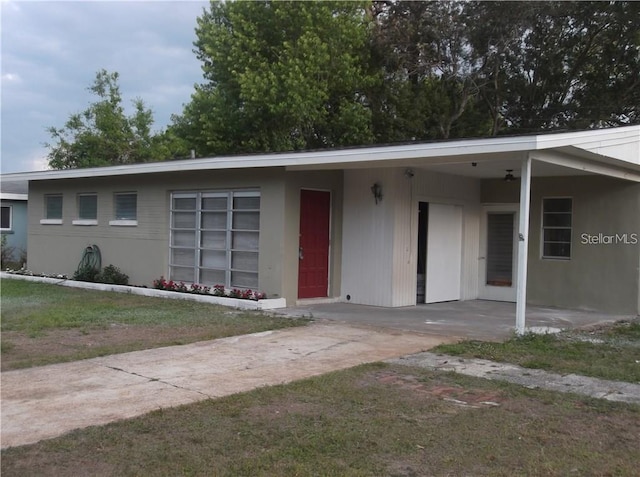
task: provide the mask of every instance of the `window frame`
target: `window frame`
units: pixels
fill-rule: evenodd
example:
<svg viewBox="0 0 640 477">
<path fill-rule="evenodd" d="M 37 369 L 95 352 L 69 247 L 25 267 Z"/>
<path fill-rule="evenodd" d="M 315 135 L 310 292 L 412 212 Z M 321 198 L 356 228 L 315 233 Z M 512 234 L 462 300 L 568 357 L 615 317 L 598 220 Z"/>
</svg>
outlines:
<svg viewBox="0 0 640 477">
<path fill-rule="evenodd" d="M 137 204 L 138 192 L 116 192 L 113 196 L 113 215 L 114 219 L 110 220 L 109 223 L 110 226 L 138 226 L 137 213 Z M 133 196 L 135 201 L 134 216 L 125 217 L 124 214 L 118 214 L 118 197 Z"/>
<path fill-rule="evenodd" d="M 8 227 L 2 227 L 1 220 L 0 221 L 0 231 L 5 232 L 12 232 L 13 230 L 13 206 L 9 204 L 2 204 L 1 206 L 0 204 L 0 209 L 8 209 Z M 1 211 L 0 213 L 0 218 L 1 216 Z"/>
<path fill-rule="evenodd" d="M 174 191 L 170 195 L 169 271 L 168 275 L 171 280 L 210 285 L 223 285 L 227 288 L 250 289 L 258 288 L 259 278 L 260 217 L 261 197 L 260 189 L 231 189 L 224 190 Z M 243 213 L 257 214 L 257 228 L 235 228 L 234 218 Z M 174 263 L 174 254 L 176 250 L 193 251 L 193 265 Z M 238 208 L 235 201 L 239 198 L 258 198 L 258 208 Z M 205 208 L 204 199 L 214 199 L 225 198 L 226 202 L 225 208 Z M 176 224 L 176 214 L 194 214 L 193 226 Z M 184 209 L 175 207 L 174 199 L 195 199 L 195 208 Z M 183 231 L 187 239 L 189 233 L 193 233 L 193 247 L 189 244 L 177 244 L 176 235 Z M 234 267 L 234 259 L 247 258 L 256 265 L 248 269 Z M 204 234 L 216 235 L 225 242 L 223 247 L 213 243 L 204 244 Z M 224 257 L 224 264 L 205 265 L 205 255 Z M 214 283 L 202 277 L 206 272 L 223 274 L 225 281 L 219 280 Z M 256 246 L 237 247 L 238 236 L 250 237 L 256 236 L 248 242 Z M 219 213 L 224 213 L 224 226 L 213 218 Z M 238 277 L 246 279 L 244 283 L 238 282 Z M 185 277 L 191 272 L 191 280 Z M 184 275 L 175 275 L 182 270 Z M 204 224 L 207 217 L 211 222 Z"/>
<path fill-rule="evenodd" d="M 544 260 L 555 260 L 566 261 L 571 260 L 572 256 L 573 222 L 573 202 L 574 204 L 573 197 L 567 196 L 552 196 L 548 197 L 543 197 L 541 201 L 541 222 L 540 257 Z M 570 200 L 570 210 L 561 212 L 545 212 L 545 200 Z M 566 226 L 561 226 L 545 225 L 545 216 L 550 214 L 568 214 L 570 218 L 570 225 Z M 551 255 L 545 254 L 545 245 L 549 243 L 559 243 L 568 245 L 568 255 Z M 553 241 L 545 239 L 545 232 L 548 230 L 569 230 L 569 241 Z"/>
<path fill-rule="evenodd" d="M 79 193 L 76 198 L 77 214 L 78 218 L 72 221 L 72 225 L 89 226 L 98 225 L 98 193 Z M 91 218 L 87 217 L 82 217 L 81 214 L 82 209 L 81 202 L 83 198 L 95 198 L 95 217 Z"/>
<path fill-rule="evenodd" d="M 59 225 L 63 224 L 64 204 L 64 197 L 62 193 L 56 193 L 52 194 L 44 194 L 44 218 L 40 220 L 40 224 L 45 225 Z M 50 199 L 60 199 L 60 217 L 54 217 L 50 215 L 50 211 L 49 202 Z"/>
</svg>

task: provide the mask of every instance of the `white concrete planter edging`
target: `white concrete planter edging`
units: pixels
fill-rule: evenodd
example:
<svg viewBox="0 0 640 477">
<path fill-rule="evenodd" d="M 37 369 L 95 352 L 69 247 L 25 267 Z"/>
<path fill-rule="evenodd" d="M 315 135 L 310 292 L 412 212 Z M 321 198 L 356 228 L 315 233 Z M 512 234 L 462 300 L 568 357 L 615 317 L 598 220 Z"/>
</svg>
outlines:
<svg viewBox="0 0 640 477">
<path fill-rule="evenodd" d="M 282 308 L 286 308 L 286 299 L 282 298 L 254 300 L 247 300 L 209 295 L 187 293 L 138 287 L 97 283 L 77 281 L 67 279 L 49 278 L 0 272 L 0 278 L 5 279 L 18 279 L 36 282 L 53 284 L 70 287 L 132 294 L 153 297 L 158 297 L 181 300 L 185 300 L 220 305 L 235 308 L 253 310 L 269 310 Z"/>
</svg>

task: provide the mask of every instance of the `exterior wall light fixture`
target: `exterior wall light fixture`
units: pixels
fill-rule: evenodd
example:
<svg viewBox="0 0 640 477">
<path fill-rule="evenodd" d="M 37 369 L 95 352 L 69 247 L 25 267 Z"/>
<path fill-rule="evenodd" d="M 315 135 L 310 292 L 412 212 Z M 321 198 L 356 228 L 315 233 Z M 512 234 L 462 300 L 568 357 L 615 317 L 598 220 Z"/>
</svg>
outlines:
<svg viewBox="0 0 640 477">
<path fill-rule="evenodd" d="M 382 201 L 383 196 L 382 191 L 382 187 L 380 183 L 376 182 L 371 187 L 371 191 L 374 197 L 375 201 L 376 205 L 377 204 L 381 201 Z"/>
</svg>

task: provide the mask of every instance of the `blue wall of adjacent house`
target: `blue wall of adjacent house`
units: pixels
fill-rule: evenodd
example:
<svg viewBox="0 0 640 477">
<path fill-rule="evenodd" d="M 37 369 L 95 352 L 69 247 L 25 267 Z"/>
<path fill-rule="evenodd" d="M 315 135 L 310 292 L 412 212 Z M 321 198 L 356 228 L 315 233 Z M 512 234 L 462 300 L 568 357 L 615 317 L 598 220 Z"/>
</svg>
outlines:
<svg viewBox="0 0 640 477">
<path fill-rule="evenodd" d="M 21 200 L 2 200 L 2 206 L 12 206 L 12 219 L 11 230 L 3 230 L 1 234 L 7 237 L 7 247 L 14 247 L 13 260 L 19 260 L 23 251 L 26 252 L 27 248 L 27 201 Z"/>
</svg>

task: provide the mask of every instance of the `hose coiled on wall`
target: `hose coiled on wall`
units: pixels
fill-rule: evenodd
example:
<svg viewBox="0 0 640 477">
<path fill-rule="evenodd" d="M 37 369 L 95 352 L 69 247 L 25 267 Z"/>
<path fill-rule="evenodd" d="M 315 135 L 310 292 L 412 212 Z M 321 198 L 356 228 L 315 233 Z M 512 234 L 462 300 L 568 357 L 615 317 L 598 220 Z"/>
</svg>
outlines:
<svg viewBox="0 0 640 477">
<path fill-rule="evenodd" d="M 99 247 L 94 244 L 85 248 L 80 262 L 77 269 L 77 273 L 82 273 L 83 271 L 92 270 L 99 272 L 101 268 L 101 253 Z"/>
</svg>

